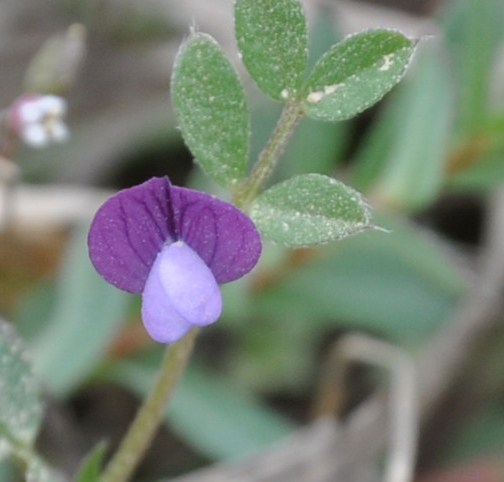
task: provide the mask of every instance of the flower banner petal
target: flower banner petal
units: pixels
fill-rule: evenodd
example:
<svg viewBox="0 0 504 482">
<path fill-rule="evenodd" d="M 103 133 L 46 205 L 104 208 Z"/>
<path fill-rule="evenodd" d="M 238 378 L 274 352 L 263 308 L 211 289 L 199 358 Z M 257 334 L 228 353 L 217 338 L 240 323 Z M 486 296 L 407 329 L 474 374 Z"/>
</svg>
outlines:
<svg viewBox="0 0 504 482">
<path fill-rule="evenodd" d="M 179 236 L 197 253 L 211 269 L 215 278 L 219 284 L 229 282 L 239 278 L 251 270 L 257 262 L 261 253 L 261 241 L 260 236 L 252 221 L 243 213 L 233 206 L 210 195 L 184 188 L 172 187 L 172 199 L 174 216 Z"/>
<path fill-rule="evenodd" d="M 132 293 L 141 293 L 151 268 L 162 246 L 167 242 L 176 240 L 177 236 L 170 211 L 170 192 L 171 186 L 169 180 L 165 178 L 154 178 L 140 185 L 121 191 L 107 201 L 98 211 L 91 225 L 88 240 L 90 258 L 97 271 L 109 282 L 119 288 Z"/>
</svg>

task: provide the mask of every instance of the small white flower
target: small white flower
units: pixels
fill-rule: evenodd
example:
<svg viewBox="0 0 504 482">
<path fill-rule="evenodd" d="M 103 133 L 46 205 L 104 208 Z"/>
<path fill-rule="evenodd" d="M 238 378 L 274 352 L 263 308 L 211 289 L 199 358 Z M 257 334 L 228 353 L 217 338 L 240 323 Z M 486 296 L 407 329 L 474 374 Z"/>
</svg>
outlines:
<svg viewBox="0 0 504 482">
<path fill-rule="evenodd" d="M 68 138 L 69 132 L 64 121 L 67 109 L 65 100 L 63 98 L 51 95 L 27 95 L 20 98 L 14 102 L 9 110 L 8 122 L 11 129 L 28 145 L 32 147 L 44 147 L 53 142 L 63 142 Z"/>
</svg>

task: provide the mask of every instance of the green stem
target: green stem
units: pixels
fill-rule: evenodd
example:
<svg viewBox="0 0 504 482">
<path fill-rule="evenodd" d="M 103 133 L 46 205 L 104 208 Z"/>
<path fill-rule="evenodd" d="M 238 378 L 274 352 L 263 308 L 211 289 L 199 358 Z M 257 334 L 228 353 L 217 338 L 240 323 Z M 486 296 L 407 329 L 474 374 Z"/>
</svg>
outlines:
<svg viewBox="0 0 504 482">
<path fill-rule="evenodd" d="M 264 184 L 270 176 L 275 168 L 290 138 L 303 115 L 302 106 L 296 101 L 285 106 L 275 129 L 271 137 L 261 153 L 258 160 L 251 173 L 248 179 L 234 198 L 234 204 L 245 210 L 251 202 L 257 196 Z"/>
<path fill-rule="evenodd" d="M 118 450 L 107 466 L 101 478 L 101 482 L 126 482 L 130 478 L 151 442 L 164 414 L 169 399 L 186 366 L 193 349 L 198 329 L 192 329 L 186 336 L 174 344 L 168 347 L 157 381 L 150 393 L 139 410 Z"/>
</svg>

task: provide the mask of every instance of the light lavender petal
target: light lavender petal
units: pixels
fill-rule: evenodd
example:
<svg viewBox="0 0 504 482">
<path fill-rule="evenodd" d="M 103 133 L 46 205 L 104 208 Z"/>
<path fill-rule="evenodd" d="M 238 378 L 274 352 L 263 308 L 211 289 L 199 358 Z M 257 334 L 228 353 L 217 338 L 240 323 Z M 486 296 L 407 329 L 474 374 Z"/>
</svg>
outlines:
<svg viewBox="0 0 504 482">
<path fill-rule="evenodd" d="M 179 340 L 192 326 L 203 326 L 213 323 L 219 318 L 222 308 L 222 301 L 219 287 L 212 273 L 203 260 L 184 242 L 180 241 L 165 246 L 156 259 L 146 282 L 142 302 L 142 318 L 147 331 L 154 340 L 164 343 L 169 343 Z"/>
</svg>

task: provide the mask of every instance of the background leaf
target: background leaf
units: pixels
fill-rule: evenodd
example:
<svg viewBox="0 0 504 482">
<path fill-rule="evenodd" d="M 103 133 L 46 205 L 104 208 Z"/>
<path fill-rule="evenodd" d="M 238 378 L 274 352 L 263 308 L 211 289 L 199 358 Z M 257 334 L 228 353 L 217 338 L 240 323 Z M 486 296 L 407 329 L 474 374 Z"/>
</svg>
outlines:
<svg viewBox="0 0 504 482">
<path fill-rule="evenodd" d="M 26 475 L 26 482 L 64 482 L 63 476 L 57 473 L 43 461 L 37 457 L 33 457 L 28 460 Z"/>
<path fill-rule="evenodd" d="M 295 98 L 304 81 L 308 60 L 308 43 L 306 22 L 302 7 L 298 0 L 238 0 L 235 5 L 235 27 L 237 40 L 242 59 L 250 74 L 261 90 L 276 100 L 284 101 Z"/>
<path fill-rule="evenodd" d="M 127 316 L 130 304 L 131 296 L 106 283 L 95 271 L 87 255 L 87 237 L 88 223 L 75 232 L 64 260 L 53 314 L 46 323 L 45 329 L 33 342 L 32 350 L 37 361 L 36 371 L 55 394 L 62 395 L 68 393 L 82 382 L 85 377 L 89 376 L 111 342 L 121 324 Z"/>
<path fill-rule="evenodd" d="M 310 316 L 302 319 L 292 309 L 283 313 L 275 312 L 279 317 L 270 317 L 268 312 L 260 310 L 265 304 L 256 310 L 255 297 L 250 300 L 249 318 L 238 326 L 236 318 L 226 320 L 233 333 L 232 361 L 226 374 L 231 383 L 243 386 L 255 393 L 282 398 L 288 394 L 303 398 L 312 393 L 314 378 L 318 372 L 321 341 L 327 326 Z M 259 294 L 260 303 L 264 301 Z"/>
<path fill-rule="evenodd" d="M 5 444 L 15 447 L 27 447 L 32 446 L 41 422 L 42 414 L 37 385 L 22 342 L 13 329 L 4 321 L 0 319 L 0 445 Z"/>
<path fill-rule="evenodd" d="M 15 480 L 16 475 L 16 471 L 12 460 L 6 459 L 2 459 L 1 452 L 0 455 L 0 480 L 3 481 L 8 481 Z"/>
<path fill-rule="evenodd" d="M 451 437 L 448 445 L 442 455 L 445 463 L 451 464 L 471 460 L 475 460 L 482 457 L 488 457 L 492 454 L 499 457 L 504 456 L 504 418 L 502 405 L 494 405 L 485 408 L 466 420 L 463 426 L 459 427 L 458 432 Z"/>
<path fill-rule="evenodd" d="M 336 23 L 331 9 L 328 5 L 321 4 L 316 6 L 316 12 L 314 21 L 309 36 L 309 64 L 310 70 L 315 65 L 322 55 L 342 39 L 343 36 L 341 27 L 342 26 Z"/>
<path fill-rule="evenodd" d="M 75 478 L 75 482 L 97 482 L 99 481 L 105 455 L 106 451 L 106 444 L 101 443 L 93 449 L 87 456 L 82 463 L 78 473 Z"/>
<path fill-rule="evenodd" d="M 315 119 L 330 121 L 342 120 L 350 118 L 374 104 L 384 96 L 403 76 L 414 52 L 415 43 L 398 32 L 387 30 L 372 30 L 350 36 L 330 49 L 316 64 L 304 89 L 305 95 L 303 103 L 306 115 Z"/>
<path fill-rule="evenodd" d="M 449 180 L 449 187 L 460 190 L 484 193 L 488 191 L 499 187 L 504 180 L 504 129 L 500 135 L 500 139 L 497 144 L 484 153 L 478 158 L 476 162 L 457 173 Z M 483 138 L 483 144 L 489 144 L 493 142 Z"/>
<path fill-rule="evenodd" d="M 458 85 L 457 105 L 458 109 L 458 125 L 460 134 L 464 135 L 480 130 L 486 119 L 491 108 L 489 104 L 489 80 L 498 50 L 504 35 L 502 27 L 504 20 L 504 3 L 500 0 L 460 0 L 451 4 L 443 19 L 443 24 L 446 42 L 450 51 Z"/>
<path fill-rule="evenodd" d="M 213 38 L 205 34 L 198 33 L 193 35 L 181 46 L 175 62 L 172 81 L 172 96 L 174 108 L 185 142 L 206 173 L 221 185 L 228 186 L 242 179 L 245 174 L 248 161 L 249 143 L 249 121 L 244 89 L 236 72 Z"/>
<path fill-rule="evenodd" d="M 73 24 L 64 32 L 55 34 L 45 41 L 27 67 L 23 86 L 24 92 L 35 92 L 41 94 L 47 94 L 64 95 L 74 82 L 85 55 L 86 30 L 81 24 Z"/>
<path fill-rule="evenodd" d="M 250 317 L 255 320 L 266 320 L 265 324 L 273 322 L 282 324 L 283 329 L 297 331 L 296 325 L 304 326 L 310 335 L 316 330 L 320 334 L 329 329 L 366 330 L 407 345 L 418 345 L 447 318 L 465 287 L 461 273 L 446 257 L 438 245 L 408 224 L 379 218 L 379 224 L 391 229 L 391 233 L 369 232 L 307 253 L 307 262 L 294 264 L 288 269 L 283 268 L 283 276 L 278 278 L 275 283 L 257 287 L 251 302 L 247 305 Z"/>
<path fill-rule="evenodd" d="M 447 70 L 444 62 L 439 55 L 439 46 L 423 45 L 410 75 L 399 87 L 391 101 L 394 105 L 389 106 L 375 124 L 374 129 L 356 159 L 356 186 L 363 187 L 371 181 L 375 184 L 370 188 L 373 195 L 393 206 L 399 206 L 409 209 L 417 209 L 425 207 L 435 199 L 444 181 L 446 160 L 451 141 L 454 100 Z"/>
<path fill-rule="evenodd" d="M 318 174 L 307 174 L 292 178 L 276 185 L 261 194 L 252 205 L 250 213 L 252 218 L 263 235 L 279 243 L 293 247 L 311 246 L 329 242 L 357 233 L 372 226 L 369 208 L 358 192 L 335 179 Z"/>
</svg>

